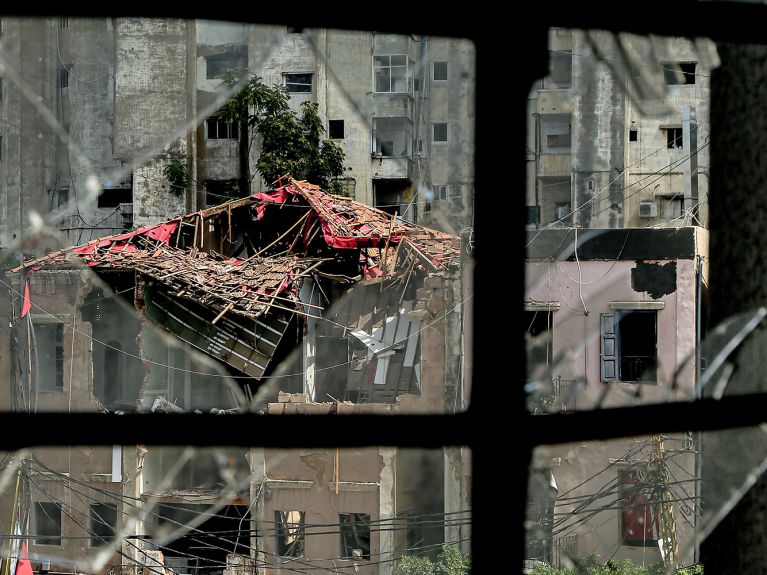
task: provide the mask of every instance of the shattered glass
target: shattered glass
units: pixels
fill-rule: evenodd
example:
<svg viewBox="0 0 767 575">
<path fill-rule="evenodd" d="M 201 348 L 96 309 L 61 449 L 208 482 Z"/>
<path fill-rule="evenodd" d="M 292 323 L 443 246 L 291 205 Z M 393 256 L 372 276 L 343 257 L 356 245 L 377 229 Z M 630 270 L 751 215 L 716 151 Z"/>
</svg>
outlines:
<svg viewBox="0 0 767 575">
<path fill-rule="evenodd" d="M 752 527 L 737 520 L 761 522 L 760 507 L 748 512 L 763 493 L 766 449 L 764 425 L 713 431 L 662 432 L 667 421 L 651 420 L 658 432 L 638 437 L 632 423 L 648 423 L 640 409 L 625 418 L 625 427 L 603 434 L 619 439 L 567 442 L 568 413 L 668 403 L 708 402 L 763 392 L 764 324 L 767 309 L 756 305 L 714 323 L 716 301 L 709 297 L 710 262 L 708 248 L 709 115 L 711 72 L 720 64 L 715 43 L 705 38 L 660 37 L 598 31 L 552 29 L 549 36 L 550 74 L 534 85 L 529 98 L 527 227 L 524 331 L 526 344 L 528 412 L 562 429 L 562 444 L 535 446 L 529 467 L 525 531 L 525 565 L 529 573 L 593 573 L 601 569 L 641 573 L 703 572 L 701 547 L 718 527 L 737 533 L 725 541 L 743 541 L 744 553 L 755 543 L 747 538 Z"/>
<path fill-rule="evenodd" d="M 15 562 L 25 558 L 22 541 L 34 571 L 101 573 L 133 573 L 141 569 L 159 573 L 230 573 L 244 569 L 285 568 L 293 570 L 347 568 L 377 571 L 406 555 L 428 558 L 437 557 L 445 544 L 468 551 L 471 534 L 470 494 L 455 483 L 442 491 L 433 489 L 432 474 L 443 469 L 461 475 L 468 471 L 455 464 L 470 454 L 457 448 L 431 450 L 386 448 L 296 449 L 252 448 L 247 450 L 130 446 L 110 448 L 81 446 L 55 450 L 40 449 L 4 454 L 0 491 L 18 503 L 4 508 L 12 514 L 12 527 L 3 539 L 3 557 L 13 562 L 9 568 L 17 573 Z M 112 459 L 112 467 L 98 471 L 90 462 Z"/>
<path fill-rule="evenodd" d="M 709 39 L 647 36 L 611 32 L 552 29 L 549 42 L 550 74 L 534 85 L 528 100 L 528 163 L 525 318 L 528 365 L 527 379 L 528 409 L 536 413 L 593 409 L 600 407 L 689 400 L 696 396 L 696 366 L 714 361 L 715 345 L 703 341 L 700 357 L 695 357 L 698 325 L 706 322 L 708 285 L 708 236 L 709 98 L 710 72 L 719 64 L 715 46 Z"/>
<path fill-rule="evenodd" d="M 169 426 L 179 413 L 335 416 L 349 414 L 454 414 L 467 410 L 470 392 L 474 169 L 474 46 L 465 39 L 196 20 L 139 18 L 0 17 L 0 305 L 9 313 L 0 334 L 0 367 L 8 384 L 0 387 L 0 412 L 167 414 Z M 33 447 L 0 458 L 0 538 L 3 575 L 58 572 L 187 574 L 254 573 L 267 566 L 299 571 L 345 568 L 372 574 L 389 570 L 406 555 L 438 561 L 445 543 L 467 556 L 471 546 L 471 455 L 468 447 L 421 450 L 390 447 L 307 449 L 116 446 Z M 296 170 L 268 180 L 259 169 L 267 139 L 253 123 L 226 118 L 221 108 L 255 76 L 286 94 L 292 119 L 315 103 L 319 126 L 309 125 L 292 146 L 301 150 L 316 129 L 322 142 L 333 125 L 333 141 L 344 153 L 339 170 L 326 181 L 339 196 L 319 187 L 318 175 L 295 159 Z M 441 62 L 435 79 L 432 61 Z"/>
</svg>

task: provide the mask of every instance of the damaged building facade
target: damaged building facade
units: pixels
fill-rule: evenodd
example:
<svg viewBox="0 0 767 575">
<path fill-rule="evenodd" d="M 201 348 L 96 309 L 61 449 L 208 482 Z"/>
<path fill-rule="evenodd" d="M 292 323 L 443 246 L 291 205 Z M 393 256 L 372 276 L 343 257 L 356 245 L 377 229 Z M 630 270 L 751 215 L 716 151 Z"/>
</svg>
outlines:
<svg viewBox="0 0 767 575">
<path fill-rule="evenodd" d="M 585 410 L 650 403 L 691 400 L 694 396 L 697 326 L 705 332 L 707 273 L 700 263 L 708 251 L 708 231 L 697 226 L 674 229 L 640 229 L 544 230 L 528 232 L 528 254 L 526 264 L 525 325 L 527 343 L 529 410 L 536 412 Z M 689 543 L 700 511 L 696 501 L 695 456 L 697 445 L 688 434 L 631 438 L 631 421 L 626 421 L 626 439 L 559 446 L 538 450 L 531 468 L 527 558 L 561 565 L 596 551 L 601 558 L 627 559 L 647 564 L 670 561 L 663 545 L 677 546 L 677 558 L 689 565 L 693 553 Z"/>
<path fill-rule="evenodd" d="M 706 43 L 680 37 L 653 38 L 627 34 L 554 28 L 549 33 L 549 74 L 532 87 L 528 101 L 527 187 L 528 227 L 634 228 L 664 225 L 708 225 L 709 70 L 716 65 L 716 56 Z"/>
<path fill-rule="evenodd" d="M 66 237 L 60 245 L 72 245 L 199 210 L 248 194 L 242 191 L 241 127 L 218 120 L 216 113 L 227 97 L 222 83 L 227 70 L 244 70 L 262 76 L 266 84 L 284 86 L 296 110 L 302 101 L 316 102 L 326 136 L 342 147 L 346 156 L 342 181 L 348 195 L 413 222 L 426 223 L 457 234 L 472 223 L 474 48 L 466 40 L 337 30 L 314 30 L 305 34 L 288 27 L 197 20 L 130 18 L 1 18 L 4 71 L 0 78 L 0 195 L 0 246 L 10 246 L 27 224 L 30 212 L 37 212 Z M 173 185 L 163 174 L 168 165 L 179 166 L 186 175 L 187 186 Z M 251 191 L 267 191 L 271 182 L 250 181 Z M 249 174 L 256 174 L 257 144 L 249 158 Z"/>
<path fill-rule="evenodd" d="M 13 325 L 0 336 L 19 362 L 4 360 L 12 381 L 8 402 L 22 409 L 233 413 L 257 408 L 267 417 L 290 413 L 326 415 L 455 412 L 465 408 L 469 392 L 464 383 L 463 303 L 469 290 L 462 272 L 460 238 L 403 220 L 349 198 L 329 195 L 311 184 L 290 179 L 282 186 L 130 231 L 107 236 L 29 260 L 11 271 L 4 282 Z M 220 573 L 226 568 L 265 572 L 308 563 L 321 568 L 346 568 L 365 573 L 393 573 L 397 559 L 406 553 L 435 554 L 444 541 L 468 551 L 470 532 L 470 454 L 464 449 L 416 450 L 374 447 L 336 450 L 223 449 L 206 452 L 169 450 L 151 446 L 118 446 L 113 449 L 69 450 L 71 454 L 35 452 L 33 475 L 47 484 L 29 495 L 30 554 L 35 570 L 51 569 L 46 560 L 68 570 L 90 536 L 98 545 L 118 541 L 108 568 L 133 573 L 137 566 L 159 563 L 181 573 Z"/>
</svg>

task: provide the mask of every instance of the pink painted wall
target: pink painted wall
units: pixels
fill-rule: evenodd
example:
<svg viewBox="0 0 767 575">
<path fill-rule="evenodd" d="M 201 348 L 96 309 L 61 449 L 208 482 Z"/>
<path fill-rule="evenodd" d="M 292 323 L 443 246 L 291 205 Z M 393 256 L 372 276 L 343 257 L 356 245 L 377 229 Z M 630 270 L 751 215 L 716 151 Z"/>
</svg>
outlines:
<svg viewBox="0 0 767 575">
<path fill-rule="evenodd" d="M 578 395 L 578 409 L 596 405 L 607 385 L 600 381 L 600 314 L 611 312 L 610 301 L 662 301 L 666 305 L 657 314 L 658 385 L 619 383 L 612 386 L 601 404 L 610 406 L 629 404 L 637 401 L 635 394 L 639 391 L 639 401 L 662 401 L 687 399 L 691 395 L 692 381 L 688 376 L 679 385 L 672 387 L 675 372 L 694 354 L 695 334 L 695 262 L 691 260 L 676 260 L 676 290 L 655 300 L 646 292 L 636 292 L 631 286 L 631 270 L 637 266 L 634 261 L 589 261 L 578 262 L 571 261 L 531 262 L 526 263 L 526 286 L 525 301 L 558 301 L 561 308 L 553 313 L 553 360 L 551 364 L 551 377 L 585 380 L 587 388 Z"/>
</svg>

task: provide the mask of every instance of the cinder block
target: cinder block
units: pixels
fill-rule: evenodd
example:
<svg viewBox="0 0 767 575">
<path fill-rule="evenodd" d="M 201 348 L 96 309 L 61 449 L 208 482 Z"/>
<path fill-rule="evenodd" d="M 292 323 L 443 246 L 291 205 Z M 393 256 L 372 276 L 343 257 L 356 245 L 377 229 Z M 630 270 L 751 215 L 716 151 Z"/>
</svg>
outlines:
<svg viewBox="0 0 767 575">
<path fill-rule="evenodd" d="M 267 413 L 270 415 L 279 415 L 284 413 L 284 409 L 285 403 L 267 403 Z"/>
<path fill-rule="evenodd" d="M 287 392 L 279 391 L 278 394 L 278 402 L 285 403 L 285 402 L 289 402 L 291 394 Z"/>
<path fill-rule="evenodd" d="M 309 402 L 308 394 L 304 393 L 294 393 L 289 395 L 289 402 L 292 403 L 304 403 L 304 404 Z"/>
</svg>

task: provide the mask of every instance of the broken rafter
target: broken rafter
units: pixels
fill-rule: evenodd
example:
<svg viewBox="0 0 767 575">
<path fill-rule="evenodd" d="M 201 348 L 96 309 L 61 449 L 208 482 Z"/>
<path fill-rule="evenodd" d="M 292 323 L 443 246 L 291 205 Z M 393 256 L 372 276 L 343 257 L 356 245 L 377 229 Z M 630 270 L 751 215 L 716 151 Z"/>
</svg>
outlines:
<svg viewBox="0 0 767 575">
<path fill-rule="evenodd" d="M 301 223 L 310 215 L 311 211 L 307 211 L 296 223 L 283 234 L 267 246 L 249 258 L 248 259 L 256 258 L 257 257 L 286 237 L 287 235 Z"/>
</svg>

